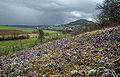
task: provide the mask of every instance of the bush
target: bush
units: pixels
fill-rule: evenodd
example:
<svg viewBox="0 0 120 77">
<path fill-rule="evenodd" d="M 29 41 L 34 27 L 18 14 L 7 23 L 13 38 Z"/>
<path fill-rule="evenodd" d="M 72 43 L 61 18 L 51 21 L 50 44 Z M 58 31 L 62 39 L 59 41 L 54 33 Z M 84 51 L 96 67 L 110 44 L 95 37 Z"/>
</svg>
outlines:
<svg viewBox="0 0 120 77">
<path fill-rule="evenodd" d="M 15 36 L 11 35 L 12 36 L 4 37 L 5 38 L 1 37 L 0 40 L 1 41 L 8 40 L 12 40 L 25 39 L 29 39 L 31 37 L 28 35 L 24 36 L 26 35 L 19 36 Z"/>
<path fill-rule="evenodd" d="M 49 36 L 49 33 L 46 33 L 45 36 Z"/>
</svg>

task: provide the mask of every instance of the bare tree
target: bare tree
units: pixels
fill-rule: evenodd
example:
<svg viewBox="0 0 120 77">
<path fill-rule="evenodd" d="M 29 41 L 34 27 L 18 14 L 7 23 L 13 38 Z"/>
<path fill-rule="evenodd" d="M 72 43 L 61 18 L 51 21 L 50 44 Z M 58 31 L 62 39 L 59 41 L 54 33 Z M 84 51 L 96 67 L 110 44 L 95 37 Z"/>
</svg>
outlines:
<svg viewBox="0 0 120 77">
<path fill-rule="evenodd" d="M 120 0 L 104 0 L 104 1 L 101 5 L 97 5 L 97 9 L 101 11 L 100 12 L 97 16 L 99 21 L 97 22 L 100 24 L 105 25 L 103 26 L 110 25 L 115 25 L 113 26 L 118 25 L 120 25 Z"/>
<path fill-rule="evenodd" d="M 42 40 L 41 41 L 42 43 L 44 36 L 44 32 L 40 29 L 38 29 L 37 33 L 39 34 L 38 39 Z"/>
</svg>

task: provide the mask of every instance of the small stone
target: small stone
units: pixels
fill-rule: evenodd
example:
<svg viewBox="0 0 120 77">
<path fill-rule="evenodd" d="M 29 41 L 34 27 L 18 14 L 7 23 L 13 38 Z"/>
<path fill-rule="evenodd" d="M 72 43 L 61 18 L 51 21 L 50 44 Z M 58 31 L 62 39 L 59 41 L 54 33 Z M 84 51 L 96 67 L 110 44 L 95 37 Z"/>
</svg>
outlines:
<svg viewBox="0 0 120 77">
<path fill-rule="evenodd" d="M 71 73 L 72 75 L 78 73 L 78 71 L 76 70 L 75 70 L 71 71 Z"/>
<path fill-rule="evenodd" d="M 93 69 L 89 71 L 89 75 L 91 76 L 95 76 L 96 72 L 97 71 Z"/>
<path fill-rule="evenodd" d="M 74 52 L 74 54 L 77 54 L 77 52 Z"/>
<path fill-rule="evenodd" d="M 79 71 L 79 73 L 81 76 L 85 76 L 85 71 Z"/>
<path fill-rule="evenodd" d="M 88 70 L 92 69 L 90 67 L 86 67 L 87 71 Z"/>
<path fill-rule="evenodd" d="M 42 73 L 39 73 L 39 77 L 42 77 Z"/>
<path fill-rule="evenodd" d="M 102 49 L 99 50 L 100 52 L 104 50 Z"/>
<path fill-rule="evenodd" d="M 83 53 L 86 55 L 87 55 L 87 52 Z"/>
<path fill-rule="evenodd" d="M 53 75 L 49 75 L 49 77 L 56 77 Z"/>
<path fill-rule="evenodd" d="M 46 77 L 45 73 L 43 76 L 42 74 L 42 77 Z"/>
</svg>

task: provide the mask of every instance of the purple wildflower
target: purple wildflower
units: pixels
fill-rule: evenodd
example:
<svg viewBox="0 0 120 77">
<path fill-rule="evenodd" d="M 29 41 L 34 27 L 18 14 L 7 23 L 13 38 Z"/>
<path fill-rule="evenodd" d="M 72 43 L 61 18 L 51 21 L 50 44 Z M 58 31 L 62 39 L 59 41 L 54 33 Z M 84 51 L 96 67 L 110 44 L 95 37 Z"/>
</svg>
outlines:
<svg viewBox="0 0 120 77">
<path fill-rule="evenodd" d="M 63 55 L 60 55 L 61 58 L 63 58 Z"/>
<path fill-rule="evenodd" d="M 33 77 L 34 76 L 32 72 L 31 74 L 28 75 L 28 77 Z"/>
<path fill-rule="evenodd" d="M 2 75 L 0 77 L 4 77 L 6 76 Z"/>
<path fill-rule="evenodd" d="M 117 51 L 117 48 L 113 48 L 114 51 Z"/>
<path fill-rule="evenodd" d="M 0 68 L 2 68 L 2 61 L 0 61 Z"/>
<path fill-rule="evenodd" d="M 63 70 L 59 67 L 56 68 L 60 71 Z"/>
<path fill-rule="evenodd" d="M 94 52 L 94 50 L 91 50 L 92 55 Z"/>
<path fill-rule="evenodd" d="M 104 74 L 100 77 L 107 77 L 106 74 Z"/>
<path fill-rule="evenodd" d="M 69 58 L 64 58 L 69 62 L 72 60 Z"/>
<path fill-rule="evenodd" d="M 95 59 L 94 63 L 97 64 L 97 61 Z"/>
<path fill-rule="evenodd" d="M 93 50 L 94 49 L 94 45 L 91 49 Z"/>
<path fill-rule="evenodd" d="M 88 49 L 91 47 L 87 46 L 87 50 Z"/>
<path fill-rule="evenodd" d="M 103 49 L 106 51 L 108 51 L 108 48 Z"/>
<path fill-rule="evenodd" d="M 55 61 L 56 65 L 60 63 L 59 62 L 58 63 L 56 59 Z"/>
<path fill-rule="evenodd" d="M 106 73 L 110 73 L 112 71 L 109 69 L 105 69 L 104 72 Z"/>
<path fill-rule="evenodd" d="M 5 74 L 8 75 L 10 73 L 6 72 Z"/>
<path fill-rule="evenodd" d="M 21 59 L 25 59 L 26 57 L 24 54 L 21 58 Z"/>
<path fill-rule="evenodd" d="M 79 47 L 74 48 L 77 50 L 78 50 Z"/>
<path fill-rule="evenodd" d="M 23 71 L 19 70 L 18 70 L 19 73 Z"/>
<path fill-rule="evenodd" d="M 83 52 L 81 51 L 83 50 L 79 50 L 79 53 Z"/>
<path fill-rule="evenodd" d="M 66 53 L 65 56 L 69 56 L 70 55 Z"/>
<path fill-rule="evenodd" d="M 37 76 L 37 72 L 35 71 L 32 73 L 36 76 Z"/>
<path fill-rule="evenodd" d="M 67 54 L 69 52 L 67 49 Z"/>
<path fill-rule="evenodd" d="M 64 67 L 64 65 L 61 66 Z"/>
<path fill-rule="evenodd" d="M 99 60 L 98 63 L 101 64 L 105 64 L 105 61 L 103 60 Z"/>
</svg>

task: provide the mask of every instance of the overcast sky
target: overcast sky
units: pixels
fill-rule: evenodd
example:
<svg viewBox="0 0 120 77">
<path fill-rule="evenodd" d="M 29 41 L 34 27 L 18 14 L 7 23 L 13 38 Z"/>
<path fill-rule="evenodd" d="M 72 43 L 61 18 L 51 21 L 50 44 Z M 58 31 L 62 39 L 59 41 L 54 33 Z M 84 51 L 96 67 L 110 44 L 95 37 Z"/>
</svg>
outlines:
<svg viewBox="0 0 120 77">
<path fill-rule="evenodd" d="M 66 23 L 79 19 L 85 19 L 92 20 L 93 15 L 95 15 L 97 11 L 95 10 L 97 2 L 98 3 L 102 3 L 103 0 L 0 0 L 0 24 L 3 25 L 21 25 L 19 24 L 26 25 L 31 25 L 48 24 L 61 24 Z"/>
</svg>

